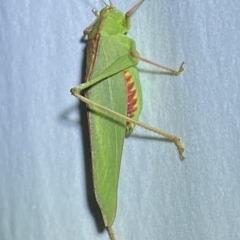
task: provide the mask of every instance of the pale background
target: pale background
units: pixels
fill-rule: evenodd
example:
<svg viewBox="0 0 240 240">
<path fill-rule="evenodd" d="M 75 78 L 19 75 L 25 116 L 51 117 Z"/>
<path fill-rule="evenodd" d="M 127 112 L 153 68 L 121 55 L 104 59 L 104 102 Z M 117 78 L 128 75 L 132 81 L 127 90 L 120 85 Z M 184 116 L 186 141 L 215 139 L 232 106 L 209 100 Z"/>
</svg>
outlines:
<svg viewBox="0 0 240 240">
<path fill-rule="evenodd" d="M 168 142 L 160 141 L 157 136 L 137 127 L 132 137 L 127 139 L 124 148 L 119 189 L 119 204 L 114 228 L 118 240 L 233 240 L 240 239 L 240 126 L 240 75 L 239 71 L 240 39 L 240 2 L 223 0 L 171 1 L 146 0 L 132 18 L 132 28 L 129 33 L 129 37 L 134 37 L 141 55 L 157 62 L 176 68 L 183 60 L 187 62 L 184 74 L 177 78 L 162 74 L 156 68 L 143 63 L 139 64 L 144 98 L 144 107 L 140 120 L 149 124 L 180 136 L 186 148 L 186 160 L 181 163 L 174 145 Z M 15 0 L 9 1 L 1 0 L 0 13 L 0 211 L 0 240 L 50 240 L 109 239 L 107 233 L 103 228 L 101 216 L 94 200 L 91 184 L 88 137 L 84 104 L 81 105 L 79 114 L 78 101 L 70 95 L 69 89 L 82 81 L 83 72 L 83 51 L 86 43 L 80 41 L 83 29 L 94 20 L 91 8 L 102 9 L 103 3 L 99 0 L 79 1 L 47 0 Z M 125 12 L 134 4 L 134 0 L 126 1 L 113 1 L 118 8 Z"/>
</svg>

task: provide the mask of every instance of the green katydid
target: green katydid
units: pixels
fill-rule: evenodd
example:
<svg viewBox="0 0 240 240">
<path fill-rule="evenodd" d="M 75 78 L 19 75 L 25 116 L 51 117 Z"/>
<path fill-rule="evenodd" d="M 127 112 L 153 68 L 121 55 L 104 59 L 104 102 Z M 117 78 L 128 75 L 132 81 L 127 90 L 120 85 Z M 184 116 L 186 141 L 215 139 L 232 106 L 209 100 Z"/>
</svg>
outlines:
<svg viewBox="0 0 240 240">
<path fill-rule="evenodd" d="M 144 0 L 138 0 L 138 2 L 125 14 L 115 8 L 110 1 L 110 5 L 105 3 L 105 7 L 99 12 L 93 11 L 97 18 L 91 25 L 84 30 L 84 35 L 88 35 L 87 62 L 86 77 L 85 82 L 71 89 L 71 93 L 79 99 L 88 105 L 88 114 L 93 178 L 95 195 L 103 217 L 104 223 L 108 229 L 111 240 L 115 239 L 112 227 L 116 215 L 117 203 L 117 194 L 120 166 L 125 135 L 129 135 L 133 130 L 135 125 L 137 125 L 161 135 L 174 142 L 178 149 L 181 159 L 184 159 L 183 154 L 184 150 L 180 138 L 137 121 L 142 108 L 142 98 L 141 87 L 136 66 L 139 60 L 143 61 L 164 69 L 175 75 L 179 75 L 183 70 L 183 62 L 178 71 L 173 70 L 140 57 L 135 47 L 135 42 L 130 38 L 125 35 L 130 28 L 130 17 Z M 86 90 L 85 96 L 80 94 L 82 90 Z"/>
</svg>

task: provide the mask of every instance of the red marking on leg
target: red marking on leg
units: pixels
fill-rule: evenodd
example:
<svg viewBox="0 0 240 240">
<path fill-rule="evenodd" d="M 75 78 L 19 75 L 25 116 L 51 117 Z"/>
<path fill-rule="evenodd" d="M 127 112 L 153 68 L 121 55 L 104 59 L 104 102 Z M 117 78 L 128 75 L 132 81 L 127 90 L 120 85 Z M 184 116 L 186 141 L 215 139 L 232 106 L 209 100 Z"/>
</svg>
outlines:
<svg viewBox="0 0 240 240">
<path fill-rule="evenodd" d="M 137 102 L 136 90 L 134 85 L 134 81 L 131 74 L 128 70 L 125 70 L 124 73 L 124 75 L 127 87 L 127 116 L 131 118 L 133 118 L 137 109 Z M 128 125 L 131 123 L 127 122 L 127 126 Z"/>
</svg>

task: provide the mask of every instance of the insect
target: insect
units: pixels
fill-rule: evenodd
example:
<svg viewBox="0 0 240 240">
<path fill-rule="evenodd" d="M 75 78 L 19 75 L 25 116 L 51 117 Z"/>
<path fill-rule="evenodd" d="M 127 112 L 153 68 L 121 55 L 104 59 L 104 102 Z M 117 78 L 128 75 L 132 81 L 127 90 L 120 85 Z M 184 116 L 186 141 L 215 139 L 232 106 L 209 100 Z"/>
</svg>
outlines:
<svg viewBox="0 0 240 240">
<path fill-rule="evenodd" d="M 138 72 L 136 67 L 139 61 L 144 61 L 148 63 L 164 69 L 175 75 L 179 75 L 183 70 L 183 62 L 178 71 L 173 70 L 155 63 L 140 56 L 136 49 L 134 40 L 125 35 L 130 28 L 130 18 L 135 11 L 144 0 L 138 0 L 136 4 L 125 14 L 115 8 L 111 2 L 109 5 L 105 3 L 105 7 L 99 12 L 92 10 L 97 19 L 88 27 L 84 31 L 84 35 L 88 36 L 87 53 L 87 62 L 85 82 L 71 89 L 71 94 L 87 104 L 92 164 L 92 170 L 95 196 L 101 211 L 104 223 L 108 230 L 111 240 L 115 239 L 114 233 L 112 227 L 116 215 L 118 182 L 123 145 L 125 136 L 131 134 L 136 124 L 137 125 L 161 135 L 174 142 L 178 149 L 180 157 L 182 160 L 184 150 L 180 138 L 137 121 L 142 108 L 142 95 Z M 80 94 L 85 89 L 85 95 Z"/>
</svg>

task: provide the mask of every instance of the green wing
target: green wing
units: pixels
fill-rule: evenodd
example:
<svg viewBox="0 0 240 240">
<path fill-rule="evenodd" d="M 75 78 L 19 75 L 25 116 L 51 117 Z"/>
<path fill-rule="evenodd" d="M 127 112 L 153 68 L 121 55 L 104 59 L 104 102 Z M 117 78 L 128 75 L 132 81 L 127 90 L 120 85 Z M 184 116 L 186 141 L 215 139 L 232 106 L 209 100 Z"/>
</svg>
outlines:
<svg viewBox="0 0 240 240">
<path fill-rule="evenodd" d="M 115 218 L 117 206 L 117 195 L 120 167 L 124 140 L 126 129 L 126 122 L 98 110 L 89 108 L 89 123 L 92 163 L 94 187 L 96 198 L 102 213 L 105 225 L 110 227 L 113 223 Z M 134 46 L 131 39 L 123 35 L 119 36 L 108 36 L 101 35 L 98 41 L 93 43 L 94 40 L 90 40 L 89 44 L 92 45 L 89 49 L 88 55 L 88 59 L 96 54 L 93 65 L 91 61 L 87 62 L 93 66 L 87 66 L 88 71 L 90 71 L 88 80 L 94 79 L 101 74 L 103 70 L 108 69 L 110 65 L 118 60 L 120 56 L 128 54 L 133 50 Z M 124 115 L 127 115 L 127 103 L 126 84 L 123 72 L 121 68 L 119 68 L 119 72 L 111 76 L 111 72 L 116 72 L 116 69 L 109 69 L 109 77 L 90 87 L 86 94 L 91 100 Z M 93 50 L 93 45 L 95 49 Z"/>
</svg>

